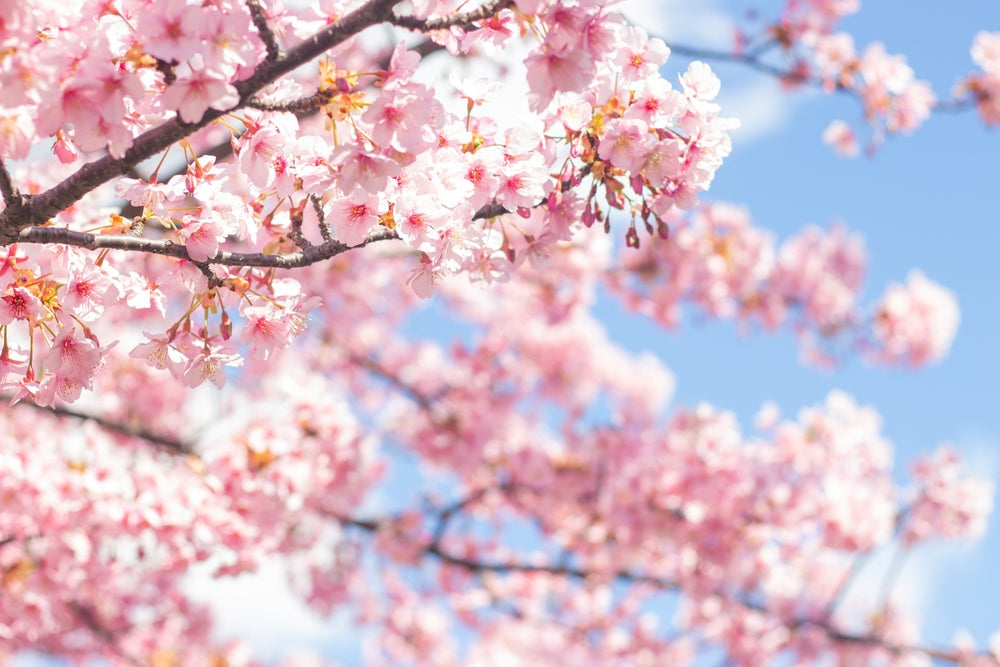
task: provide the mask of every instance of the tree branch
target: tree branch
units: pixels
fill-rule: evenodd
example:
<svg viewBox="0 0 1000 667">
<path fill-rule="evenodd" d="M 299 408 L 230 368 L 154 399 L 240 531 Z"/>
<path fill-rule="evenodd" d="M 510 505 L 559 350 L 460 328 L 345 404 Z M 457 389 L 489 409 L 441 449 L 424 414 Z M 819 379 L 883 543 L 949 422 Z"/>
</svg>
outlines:
<svg viewBox="0 0 1000 667">
<path fill-rule="evenodd" d="M 596 573 L 584 569 L 562 565 L 540 565 L 516 560 L 500 561 L 483 560 L 457 555 L 448 551 L 435 541 L 422 546 L 423 553 L 445 564 L 463 569 L 474 574 L 543 573 L 585 581 L 594 577 Z M 812 627 L 823 632 L 831 641 L 881 648 L 894 654 L 919 653 L 934 659 L 960 665 L 965 664 L 969 656 L 957 650 L 947 650 L 926 646 L 909 646 L 897 643 L 869 634 L 856 634 L 845 632 L 833 626 L 828 619 L 793 618 L 782 623 L 790 630 L 805 627 Z M 613 578 L 620 583 L 648 585 L 662 591 L 682 591 L 683 587 L 678 582 L 624 570 L 612 574 Z M 376 532 L 383 526 L 383 521 L 340 518 L 343 524 L 368 532 Z M 766 607 L 721 592 L 717 594 L 753 610 L 763 613 L 771 613 Z M 979 653 L 975 656 L 985 665 L 989 659 L 995 665 L 1000 665 L 997 658 L 987 653 Z"/>
<path fill-rule="evenodd" d="M 0 195 L 2 195 L 3 199 L 9 206 L 12 201 L 19 197 L 19 192 L 14 184 L 5 164 L 0 159 Z"/>
<path fill-rule="evenodd" d="M 287 102 L 269 102 L 255 98 L 249 100 L 245 106 L 264 111 L 275 112 L 289 112 L 297 114 L 310 114 L 320 109 L 329 101 L 334 91 L 318 91 L 312 95 Z M 231 141 L 226 143 L 231 145 Z"/>
<path fill-rule="evenodd" d="M 424 395 L 411 385 L 405 382 L 392 373 L 385 369 L 375 361 L 347 350 L 347 358 L 354 364 L 362 368 L 372 375 L 384 380 L 408 397 L 427 413 L 430 419 L 433 408 L 433 398 Z"/>
<path fill-rule="evenodd" d="M 113 249 L 147 253 L 184 259 L 200 266 L 213 264 L 238 267 L 297 268 L 317 263 L 356 248 L 364 247 L 374 242 L 399 239 L 395 231 L 384 228 L 373 233 L 361 244 L 349 247 L 335 240 L 305 248 L 299 253 L 273 254 L 221 251 L 205 262 L 192 259 L 184 245 L 172 241 L 141 238 L 125 235 L 101 235 L 71 230 L 59 227 L 33 227 L 23 230 L 17 237 L 16 242 L 34 244 L 63 244 L 92 250 Z"/>
<path fill-rule="evenodd" d="M 72 230 L 62 227 L 35 226 L 21 230 L 14 241 L 26 244 L 62 244 L 91 250 L 112 249 L 147 253 L 184 259 L 204 268 L 212 264 L 240 267 L 297 268 L 320 262 L 356 248 L 364 247 L 374 242 L 400 239 L 394 230 L 383 228 L 372 233 L 367 240 L 356 246 L 346 246 L 330 236 L 328 228 L 324 235 L 325 243 L 318 245 L 301 243 L 301 235 L 292 230 L 294 240 L 302 246 L 302 252 L 272 255 L 268 254 L 237 252 L 220 250 L 215 256 L 206 261 L 192 260 L 185 245 L 166 239 L 151 239 L 119 234 L 96 234 Z M 499 204 L 492 203 L 482 206 L 473 216 L 472 220 L 496 217 L 511 212 Z M 321 233 L 325 223 L 321 219 Z M 537 205 L 545 205 L 545 199 Z M 568 186 L 564 183 L 564 191 Z"/>
<path fill-rule="evenodd" d="M 833 89 L 846 94 L 860 100 L 859 92 L 837 80 L 828 80 L 821 77 L 808 76 L 796 71 L 783 68 L 767 62 L 762 57 L 774 44 L 768 41 L 757 48 L 741 53 L 698 48 L 686 45 L 667 43 L 671 53 L 688 58 L 735 63 L 743 65 L 791 84 L 799 84 L 826 87 L 832 84 Z M 933 107 L 935 111 L 955 112 L 974 107 L 974 101 L 967 98 L 956 98 L 935 103 Z"/>
<path fill-rule="evenodd" d="M 82 624 L 87 627 L 89 631 L 110 649 L 114 654 L 134 667 L 148 667 L 145 663 L 125 652 L 116 640 L 115 636 L 100 620 L 94 610 L 74 600 L 67 603 L 68 607 Z"/>
<path fill-rule="evenodd" d="M 48 407 L 25 401 L 21 401 L 17 405 L 6 409 L 17 409 L 17 406 L 25 406 L 56 417 L 77 419 L 83 421 L 92 421 L 104 429 L 125 436 L 141 439 L 172 453 L 193 456 L 198 455 L 190 445 L 180 440 L 158 435 L 154 433 L 99 416 L 84 413 L 65 407 Z M 10 401 L 10 396 L 0 396 L 0 400 Z"/>
<path fill-rule="evenodd" d="M 476 9 L 468 12 L 454 14 L 438 18 L 420 19 L 412 16 L 394 17 L 389 21 L 400 27 L 427 32 L 455 27 L 466 29 L 474 26 L 475 22 L 489 18 L 495 15 L 500 11 L 513 5 L 513 0 L 493 0 Z"/>
<path fill-rule="evenodd" d="M 272 62 L 276 61 L 281 58 L 282 53 L 280 47 L 277 43 L 275 35 L 267 23 L 266 17 L 260 5 L 259 0 L 246 0 L 246 4 L 248 8 L 253 22 L 258 31 L 260 37 L 265 45 L 267 52 L 267 61 Z"/>
<path fill-rule="evenodd" d="M 450 522 L 456 515 L 477 502 L 493 490 L 503 492 L 511 488 L 507 485 L 502 484 L 498 486 L 484 486 L 471 494 L 452 503 L 440 509 L 437 513 L 437 521 L 434 529 L 430 546 L 439 547 Z"/>
<path fill-rule="evenodd" d="M 809 83 L 819 85 L 823 83 L 822 79 L 804 77 L 792 71 L 764 62 L 760 57 L 764 51 L 759 49 L 743 53 L 738 53 L 705 49 L 683 45 L 667 43 L 672 55 L 678 55 L 689 58 L 738 63 L 786 81 L 797 83 Z M 840 89 L 847 90 L 838 85 Z"/>
</svg>

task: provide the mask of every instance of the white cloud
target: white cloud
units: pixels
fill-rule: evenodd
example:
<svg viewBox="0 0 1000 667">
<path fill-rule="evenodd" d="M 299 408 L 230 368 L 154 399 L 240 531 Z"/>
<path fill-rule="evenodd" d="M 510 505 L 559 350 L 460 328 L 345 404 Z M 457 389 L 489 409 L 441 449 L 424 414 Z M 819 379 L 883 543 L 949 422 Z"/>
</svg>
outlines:
<svg viewBox="0 0 1000 667">
<path fill-rule="evenodd" d="M 723 110 L 723 115 L 738 118 L 741 123 L 740 128 L 732 132 L 734 146 L 744 146 L 772 135 L 789 121 L 792 111 L 805 98 L 800 94 L 790 95 L 783 91 L 780 84 L 776 79 L 760 76 L 747 77 L 738 87 L 727 87 L 727 80 L 723 78 L 723 88 L 718 101 Z"/>
<path fill-rule="evenodd" d="M 645 27 L 651 35 L 660 37 L 667 41 L 694 47 L 718 50 L 726 50 L 732 47 L 733 31 L 733 14 L 716 7 L 714 1 L 691 2 L 687 0 L 626 0 L 619 5 L 619 9 L 633 24 Z"/>
<path fill-rule="evenodd" d="M 217 638 L 242 640 L 251 647 L 256 658 L 271 660 L 279 658 L 287 651 L 294 648 L 309 648 L 328 654 L 338 646 L 348 650 L 356 649 L 359 644 L 357 631 L 345 614 L 336 614 L 331 618 L 324 618 L 310 609 L 293 594 L 282 561 L 275 559 L 264 563 L 256 573 L 217 579 L 210 575 L 208 568 L 199 568 L 193 571 L 185 583 L 184 590 L 192 599 L 211 606 L 216 623 L 215 632 Z"/>
</svg>

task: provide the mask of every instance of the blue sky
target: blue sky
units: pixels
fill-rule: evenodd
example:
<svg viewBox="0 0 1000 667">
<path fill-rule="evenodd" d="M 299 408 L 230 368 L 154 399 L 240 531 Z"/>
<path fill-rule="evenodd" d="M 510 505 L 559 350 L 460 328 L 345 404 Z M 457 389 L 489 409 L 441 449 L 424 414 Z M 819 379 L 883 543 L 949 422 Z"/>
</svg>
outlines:
<svg viewBox="0 0 1000 667">
<path fill-rule="evenodd" d="M 896 446 L 898 478 L 905 479 L 908 462 L 947 441 L 966 456 L 970 470 L 1000 481 L 1000 260 L 1000 133 L 985 129 L 974 111 L 935 115 L 912 136 L 891 138 L 873 158 L 840 159 L 819 138 L 831 119 L 842 118 L 864 132 L 860 105 L 850 97 L 807 90 L 785 95 L 771 80 L 739 66 L 713 64 L 723 83 L 723 112 L 747 120 L 745 136 L 735 133 L 735 149 L 719 172 L 707 197 L 747 205 L 757 225 L 772 230 L 782 239 L 811 223 L 825 226 L 838 219 L 864 236 L 870 259 L 865 300 L 875 299 L 889 282 L 902 280 L 915 267 L 957 294 L 963 318 L 951 355 L 935 366 L 920 371 L 876 369 L 854 358 L 832 374 L 801 365 L 791 334 L 743 336 L 727 323 L 700 323 L 692 317 L 678 334 L 668 334 L 641 319 L 616 317 L 613 336 L 633 349 L 654 349 L 677 375 L 676 403 L 690 404 L 703 400 L 736 411 L 746 427 L 764 400 L 775 400 L 786 416 L 822 400 L 831 389 L 842 389 L 881 412 L 885 435 Z M 881 40 L 889 53 L 904 53 L 919 78 L 929 80 L 940 98 L 947 98 L 957 77 L 973 68 L 968 49 L 977 30 L 1000 30 L 1000 3 L 955 2 L 948 5 L 914 0 L 865 1 L 860 12 L 843 23 L 860 49 L 872 41 Z M 927 639 L 947 643 L 959 626 L 970 630 L 981 647 L 990 634 L 1000 629 L 1000 520 L 992 519 L 987 537 L 973 546 L 920 549 L 909 562 L 900 585 L 921 619 Z M 625 6 L 653 32 L 661 24 L 667 40 L 695 46 L 713 42 L 724 47 L 730 33 L 722 28 L 724 11 L 749 8 L 749 2 L 668 2 L 659 4 L 635 2 Z M 685 61 L 675 56 L 667 63 L 664 73 L 672 79 Z"/>
</svg>

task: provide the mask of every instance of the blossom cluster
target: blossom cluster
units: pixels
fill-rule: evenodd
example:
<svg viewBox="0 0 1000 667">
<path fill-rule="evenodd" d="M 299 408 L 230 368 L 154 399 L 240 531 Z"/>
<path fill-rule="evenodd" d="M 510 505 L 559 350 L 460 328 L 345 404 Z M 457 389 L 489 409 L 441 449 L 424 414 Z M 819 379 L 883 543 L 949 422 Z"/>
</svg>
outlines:
<svg viewBox="0 0 1000 667">
<path fill-rule="evenodd" d="M 711 203 L 697 208 L 689 218 L 669 217 L 672 232 L 669 240 L 620 253 L 620 267 L 609 274 L 609 283 L 629 308 L 672 327 L 679 325 L 683 305 L 691 303 L 713 317 L 738 319 L 748 324 L 759 322 L 772 329 L 793 318 L 808 357 L 824 365 L 835 360 L 828 349 L 836 340 L 845 340 L 853 347 L 860 347 L 871 360 L 881 363 L 921 365 L 941 359 L 949 351 L 957 330 L 959 314 L 955 295 L 917 272 L 911 275 L 905 285 L 891 285 L 866 314 L 859 301 L 867 263 L 861 239 L 840 224 L 825 231 L 813 226 L 777 245 L 771 234 L 754 226 L 747 211 L 727 204 Z"/>
<path fill-rule="evenodd" d="M 861 100 L 866 121 L 875 127 L 874 146 L 882 140 L 882 133 L 910 133 L 928 118 L 937 100 L 928 82 L 916 79 L 904 56 L 888 54 L 882 44 L 877 42 L 867 46 L 861 54 L 856 53 L 852 37 L 844 32 L 818 37 L 813 45 L 820 75 L 832 84 L 856 93 Z M 858 146 L 848 126 L 842 121 L 833 121 L 824 134 L 824 140 L 833 145 L 839 153 L 850 156 L 858 153 Z"/>
<path fill-rule="evenodd" d="M 14 408 L 3 412 L 0 460 L 5 471 L 0 487 L 5 503 L 0 515 L 0 587 L 3 591 L 0 613 L 4 660 L 10 647 L 28 646 L 81 659 L 106 652 L 116 665 L 123 655 L 148 657 L 150 664 L 204 664 L 224 659 L 249 666 L 249 652 L 213 635 L 210 611 L 184 588 L 194 570 L 213 577 L 230 577 L 253 569 L 276 554 L 295 554 L 297 568 L 308 575 L 302 594 L 326 609 L 345 600 L 357 563 L 355 545 L 342 533 L 328 530 L 329 517 L 349 514 L 378 480 L 382 470 L 371 439 L 361 429 L 346 401 L 337 397 L 337 389 L 318 376 L 274 378 L 266 397 L 243 396 L 243 402 L 262 401 L 270 406 L 267 419 L 249 419 L 212 401 L 196 400 L 165 382 L 157 386 L 149 368 L 122 355 L 117 361 L 118 376 L 102 389 L 161 391 L 145 400 L 171 402 L 168 406 L 101 402 L 106 421 L 154 428 L 162 443 L 195 442 L 195 433 L 208 429 L 212 435 L 185 453 L 158 452 L 145 439 L 152 432 L 141 428 L 105 429 L 90 421 L 82 426 L 74 419 Z M 109 636 L 113 636 L 118 653 L 108 653 Z M 220 421 L 215 409 L 231 417 Z"/>
<path fill-rule="evenodd" d="M 957 84 L 955 93 L 958 98 L 972 97 L 984 123 L 991 126 L 1000 123 L 1000 32 L 981 31 L 975 35 L 970 56 L 982 71 L 968 76 Z"/>
<path fill-rule="evenodd" d="M 0 32 L 0 118 L 4 118 L 0 151 L 14 158 L 25 158 L 29 147 L 53 136 L 58 156 L 66 163 L 78 160 L 80 151 L 91 152 L 106 149 L 115 157 L 122 157 L 136 135 L 176 113 L 186 122 L 196 122 L 207 109 L 225 110 L 234 107 L 239 100 L 232 82 L 248 76 L 264 52 L 244 3 L 228 0 L 204 6 L 183 1 L 106 3 L 88 0 L 69 13 L 60 2 L 9 3 Z"/>
<path fill-rule="evenodd" d="M 860 0 L 788 0 L 777 19 L 752 36 L 740 34 L 736 50 L 738 57 L 747 53 L 760 54 L 776 49 L 781 51 L 781 60 L 791 62 L 783 79 L 789 86 L 816 81 L 828 92 L 839 89 L 854 94 L 862 104 L 864 121 L 874 130 L 868 145 L 869 152 L 879 146 L 887 135 L 912 132 L 926 120 L 938 101 L 929 83 L 918 79 L 903 55 L 889 54 L 882 43 L 874 42 L 861 49 L 856 48 L 852 35 L 839 29 L 842 19 L 859 11 Z M 834 120 L 823 133 L 823 139 L 841 155 L 856 156 L 861 148 L 853 127 L 842 120 Z"/>
<path fill-rule="evenodd" d="M 362 41 L 349 41 L 319 62 L 318 79 L 303 75 L 272 82 L 249 106 L 237 88 L 270 57 L 246 4 L 232 1 L 200 5 L 174 0 L 160 3 L 124 2 L 101 6 L 97 23 L 63 15 L 54 4 L 16 11 L 3 25 L 0 111 L 8 117 L 0 152 L 17 159 L 49 135 L 62 162 L 77 164 L 82 154 L 103 149 L 121 159 L 137 137 L 176 121 L 193 125 L 221 115 L 197 136 L 176 142 L 185 162 L 168 177 L 160 177 L 162 164 L 147 175 L 125 174 L 108 185 L 135 213 L 127 218 L 92 205 L 71 207 L 49 222 L 76 231 L 167 239 L 184 249 L 181 262 L 167 262 L 150 284 L 125 253 L 104 253 L 99 262 L 69 249 L 61 263 L 12 245 L 3 326 L 21 327 L 4 350 L 3 378 L 18 400 L 73 401 L 89 386 L 109 345 L 101 312 L 116 298 L 141 311 L 155 302 L 165 320 L 130 352 L 192 386 L 208 381 L 222 386 L 226 367 L 239 367 L 247 353 L 266 359 L 288 345 L 318 301 L 303 295 L 299 282 L 261 268 L 212 265 L 222 254 L 285 255 L 323 247 L 328 255 L 381 238 L 397 238 L 414 255 L 413 270 L 405 282 L 419 295 L 428 297 L 443 276 L 460 273 L 480 282 L 505 281 L 525 257 L 541 261 L 552 246 L 600 220 L 609 229 L 611 209 L 626 210 L 633 218 L 626 240 L 637 246 L 636 219 L 666 234 L 661 217 L 674 207 L 691 209 L 730 149 L 728 133 L 736 124 L 719 116 L 719 82 L 705 63 L 692 63 L 674 88 L 659 73 L 670 52 L 664 44 L 598 2 L 505 8 L 467 30 L 451 31 L 456 50 L 504 49 L 529 28 L 543 38 L 523 59 L 529 91 L 526 107 L 514 109 L 505 124 L 476 111 L 497 92 L 481 80 L 452 78 L 452 86 L 434 87 L 420 81 L 421 56 L 398 42 L 383 69 L 373 73 L 351 64 L 372 59 Z M 276 35 L 285 34 L 291 47 L 307 31 L 312 8 L 299 16 L 277 4 L 266 12 Z M 206 142 L 221 135 L 232 145 L 232 162 L 197 154 Z M 15 172 L 21 191 L 43 192 L 52 179 Z M 69 66 L 70 39 L 91 43 L 84 58 Z M 307 103 L 323 113 L 301 120 L 291 111 Z M 180 312 L 165 312 L 165 288 L 171 303 L 189 302 Z M 416 5 L 416 16 L 445 9 Z M 44 24 L 44 40 L 31 31 Z"/>
<path fill-rule="evenodd" d="M 377 651 L 389 662 L 486 664 L 498 654 L 517 662 L 552 659 L 556 651 L 599 664 L 656 664 L 652 656 L 693 665 L 704 642 L 743 663 L 787 656 L 837 656 L 865 663 L 891 651 L 878 643 L 839 642 L 836 635 L 854 631 L 850 612 L 831 618 L 830 633 L 788 633 L 786 628 L 823 617 L 858 557 L 894 540 L 899 525 L 917 540 L 973 536 L 990 510 L 989 488 L 962 475 L 954 458 L 916 468 L 914 491 L 893 482 L 890 449 L 876 413 L 840 392 L 788 419 L 763 414 L 755 434 L 744 433 L 734 415 L 707 404 L 676 408 L 664 422 L 675 382 L 657 359 L 621 349 L 596 320 L 592 309 L 603 276 L 617 268 L 612 241 L 604 235 L 580 235 L 580 242 L 555 244 L 545 265 L 526 264 L 509 281 L 484 292 L 458 276 L 440 281 L 441 299 L 476 332 L 458 344 L 407 339 L 399 324 L 421 301 L 399 286 L 411 270 L 408 257 L 379 246 L 300 271 L 304 291 L 332 290 L 341 296 L 310 329 L 311 345 L 281 352 L 281 366 L 260 355 L 247 358 L 248 387 L 210 400 L 116 346 L 104 354 L 109 371 L 96 377 L 100 400 L 83 397 L 78 407 L 102 418 L 80 429 L 71 413 L 61 417 L 16 406 L 5 410 L 3 497 L 10 499 L 0 515 L 3 602 L 0 619 L 16 642 L 78 657 L 102 654 L 113 666 L 148 657 L 192 665 L 223 657 L 233 665 L 254 665 L 248 648 L 213 636 L 209 614 L 181 582 L 200 567 L 222 578 L 239 577 L 277 555 L 287 560 L 295 596 L 323 615 L 358 600 L 361 622 L 375 628 Z M 864 628 L 884 642 L 914 642 L 901 611 L 898 621 Z M 503 532 L 526 522 L 540 533 L 524 551 L 503 545 Z M 641 613 L 679 594 L 683 612 L 675 626 Z M 383 445 L 408 453 L 394 462 L 378 456 Z M 410 497 L 408 487 L 426 476 L 427 492 Z M 719 222 L 732 215 L 722 206 L 710 214 Z M 405 466 L 407 456 L 421 462 L 419 472 Z M 101 582 L 92 594 L 79 581 Z M 100 639 L 112 635 L 117 654 Z M 809 248 L 823 248 L 819 231 Z"/>
<path fill-rule="evenodd" d="M 453 641 L 459 624 L 475 628 L 481 636 L 469 655 L 502 648 L 517 660 L 553 658 L 529 638 L 551 631 L 551 650 L 580 651 L 581 660 L 610 664 L 645 664 L 643 655 L 675 655 L 676 664 L 689 664 L 696 652 L 683 640 L 636 621 L 635 609 L 655 604 L 662 586 L 681 593 L 683 629 L 724 650 L 737 664 L 764 664 L 781 656 L 812 660 L 835 656 L 867 665 L 892 653 L 878 642 L 840 645 L 821 629 L 815 634 L 787 633 L 788 626 L 826 617 L 852 572 L 853 558 L 890 543 L 913 521 L 928 536 L 960 538 L 974 535 L 991 509 L 989 486 L 962 476 L 956 464 L 928 478 L 935 465 L 916 470 L 916 494 L 893 483 L 891 446 L 881 434 L 879 415 L 839 391 L 790 420 L 762 415 L 759 435 L 744 435 L 733 415 L 708 405 L 675 410 L 668 424 L 658 419 L 672 392 L 672 376 L 653 360 L 616 349 L 589 314 L 595 277 L 610 264 L 609 247 L 562 248 L 552 256 L 553 267 L 583 279 L 575 295 L 553 291 L 543 272 L 530 269 L 492 290 L 489 302 L 459 282 L 441 284 L 451 304 L 482 329 L 478 337 L 448 350 L 426 342 L 374 350 L 382 374 L 402 380 L 407 396 L 384 411 L 388 431 L 418 455 L 459 480 L 462 515 L 475 526 L 464 531 L 455 517 L 444 531 L 411 509 L 398 515 L 379 532 L 379 554 L 398 567 L 411 568 L 423 547 L 476 563 L 521 563 L 490 575 L 483 591 L 454 564 L 441 566 L 452 614 L 414 588 L 398 589 L 372 613 L 384 632 L 379 638 L 389 660 L 411 660 L 422 654 L 460 655 Z M 479 517 L 509 514 L 530 522 L 547 540 L 530 552 L 517 552 L 494 538 L 503 528 Z M 869 630 L 887 642 L 911 643 L 917 637 L 902 610 L 887 608 Z M 514 608 L 515 618 L 530 617 L 536 632 L 494 621 L 492 599 Z M 834 634 L 854 625 L 855 614 L 833 617 Z M 580 632 L 593 639 L 585 645 L 560 643 Z M 586 572 L 586 581 L 577 582 L 565 571 Z M 621 583 L 643 582 L 622 594 Z M 493 387 L 489 397 L 475 388 Z"/>
</svg>

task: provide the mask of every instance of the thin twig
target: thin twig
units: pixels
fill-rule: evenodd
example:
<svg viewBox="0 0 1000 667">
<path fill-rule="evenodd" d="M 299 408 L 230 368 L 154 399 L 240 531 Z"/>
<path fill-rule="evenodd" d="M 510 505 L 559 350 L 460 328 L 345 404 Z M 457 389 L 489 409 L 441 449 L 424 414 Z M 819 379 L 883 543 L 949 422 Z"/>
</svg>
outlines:
<svg viewBox="0 0 1000 667">
<path fill-rule="evenodd" d="M 422 547 L 424 553 L 448 565 L 460 568 L 475 574 L 543 573 L 584 581 L 592 579 L 597 573 L 580 568 L 563 565 L 542 565 L 515 560 L 499 561 L 481 560 L 451 553 L 438 544 L 431 543 Z M 856 634 L 845 632 L 833 626 L 829 621 L 804 618 L 795 618 L 782 622 L 791 630 L 804 627 L 811 627 L 821 631 L 832 641 L 881 648 L 895 655 L 910 653 L 919 653 L 934 659 L 953 663 L 957 665 L 963 664 L 968 655 L 957 650 L 944 650 L 926 646 L 909 646 L 890 641 L 870 634 Z M 621 583 L 648 585 L 662 591 L 682 591 L 684 587 L 675 581 L 628 571 L 612 572 L 612 578 Z M 384 525 L 382 521 L 341 518 L 342 524 L 370 532 L 376 532 Z M 769 613 L 767 608 L 720 592 L 719 595 L 755 611 Z M 1000 661 L 990 654 L 975 654 L 987 664 L 986 660 L 991 660 L 994 665 L 1000 665 Z"/>
<path fill-rule="evenodd" d="M 759 47 L 743 53 L 704 49 L 687 45 L 667 43 L 672 53 L 688 58 L 734 63 L 743 65 L 791 84 L 799 84 L 827 88 L 831 86 L 835 90 L 858 99 L 862 98 L 855 88 L 846 85 L 839 80 L 807 75 L 792 69 L 788 69 L 766 62 L 762 57 L 770 51 L 774 43 L 764 43 Z M 974 106 L 974 101 L 967 98 L 957 98 L 938 102 L 933 107 L 936 112 L 956 112 L 965 110 Z"/>
<path fill-rule="evenodd" d="M 430 414 L 434 407 L 432 399 L 384 368 L 374 360 L 348 351 L 348 359 L 353 363 L 385 381 L 405 394 L 421 408 Z"/>
<path fill-rule="evenodd" d="M 202 264 L 207 263 L 192 260 L 185 246 L 172 241 L 141 238 L 125 235 L 99 235 L 55 227 L 32 227 L 22 231 L 16 239 L 17 243 L 50 244 L 56 243 L 94 250 L 105 248 L 147 253 L 177 258 Z M 273 254 L 220 251 L 208 260 L 207 264 L 244 267 L 297 268 L 312 265 L 353 249 L 363 247 L 375 242 L 398 239 L 395 230 L 383 229 L 372 233 L 367 240 L 356 246 L 349 247 L 337 241 L 312 246 L 296 253 Z"/>
<path fill-rule="evenodd" d="M 93 609 L 75 600 L 66 603 L 68 607 L 82 624 L 87 627 L 89 631 L 110 649 L 114 654 L 134 667 L 147 667 L 147 664 L 128 653 L 118 644 L 114 634 L 102 623 Z"/>
<path fill-rule="evenodd" d="M 272 62 L 276 61 L 281 58 L 282 53 L 275 36 L 274 32 L 270 29 L 263 11 L 258 0 L 246 0 L 246 4 L 248 8 L 253 22 L 258 31 L 259 35 L 267 50 L 267 61 Z"/>
<path fill-rule="evenodd" d="M 303 205 L 294 209 L 290 213 L 290 229 L 288 235 L 296 244 L 300 249 L 305 250 L 316 246 L 303 234 L 302 229 L 304 214 Z"/>
<path fill-rule="evenodd" d="M 334 242 L 333 232 L 329 223 L 326 219 L 322 201 L 319 196 L 312 194 L 309 199 L 313 207 L 318 219 L 320 233 L 325 243 L 330 243 Z"/>
<path fill-rule="evenodd" d="M 2 159 L 0 159 L 0 194 L 8 205 L 19 197 L 19 193 Z"/>
<path fill-rule="evenodd" d="M 471 505 L 479 501 L 490 492 L 498 490 L 503 491 L 504 487 L 489 486 L 485 486 L 467 496 L 456 501 L 440 509 L 437 513 L 437 521 L 433 533 L 431 543 L 432 546 L 439 546 L 443 538 L 449 524 L 456 514 L 463 511 Z"/>
<path fill-rule="evenodd" d="M 57 417 L 78 419 L 84 421 L 91 421 L 106 430 L 125 436 L 140 439 L 172 453 L 193 456 L 198 456 L 193 448 L 188 444 L 180 440 L 159 435 L 143 429 L 135 427 L 96 415 L 87 414 L 66 407 L 52 406 L 43 406 L 26 401 L 22 401 L 12 408 L 8 407 L 7 409 L 19 409 L 19 406 L 25 406 Z M 10 396 L 0 396 L 0 400 L 9 402 Z"/>
</svg>

